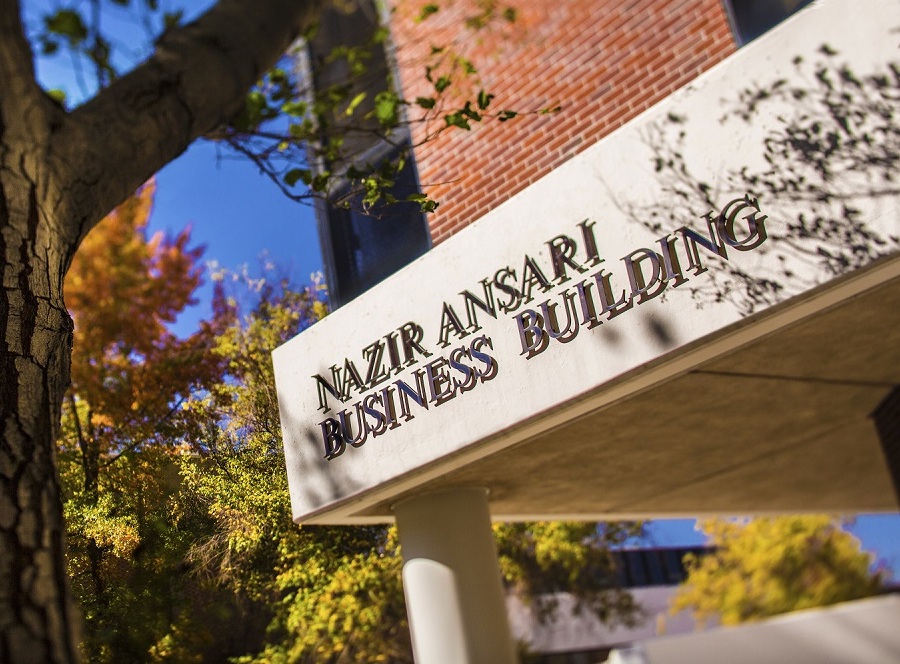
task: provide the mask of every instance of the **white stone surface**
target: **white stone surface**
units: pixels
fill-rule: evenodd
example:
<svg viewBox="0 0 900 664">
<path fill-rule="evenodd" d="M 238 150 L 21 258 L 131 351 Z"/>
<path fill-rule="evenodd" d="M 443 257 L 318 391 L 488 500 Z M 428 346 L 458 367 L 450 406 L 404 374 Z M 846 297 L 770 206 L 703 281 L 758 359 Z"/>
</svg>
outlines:
<svg viewBox="0 0 900 664">
<path fill-rule="evenodd" d="M 897 49 L 900 3 L 882 0 L 860 3 L 836 0 L 818 3 L 744 49 L 634 121 L 592 147 L 376 287 L 291 340 L 273 353 L 294 518 L 298 521 L 349 523 L 367 521 L 360 513 L 368 505 L 413 489 L 418 481 L 474 461 L 535 434 L 553 423 L 542 416 L 563 413 L 622 377 L 640 373 L 647 364 L 703 344 L 739 324 L 750 329 L 769 306 L 800 296 L 837 278 L 812 256 L 798 253 L 793 244 L 781 239 L 786 223 L 811 204 L 804 198 L 766 197 L 765 191 L 751 191 L 733 174 L 742 167 L 762 169 L 761 146 L 786 117 L 803 112 L 803 101 L 772 105 L 749 124 L 726 114 L 741 89 L 763 86 L 778 79 L 806 85 L 793 61 L 800 54 L 809 64 L 823 57 L 819 48 L 826 43 L 856 72 L 888 72 L 887 62 L 900 60 Z M 442 303 L 450 303 L 465 325 L 462 290 L 482 296 L 480 281 L 509 266 L 521 278 L 525 257 L 530 255 L 550 279 L 553 273 L 547 242 L 562 233 L 579 244 L 574 259 L 584 265 L 587 248 L 577 224 L 586 220 L 595 223 L 596 245 L 616 295 L 629 287 L 622 257 L 642 248 L 659 250 L 657 239 L 686 225 L 705 233 L 707 224 L 700 216 L 712 211 L 673 193 L 679 184 L 656 173 L 651 143 L 661 136 L 672 146 L 681 130 L 686 135 L 682 153 L 693 178 L 709 184 L 709 197 L 717 209 L 748 192 L 757 197 L 771 237 L 757 249 L 741 252 L 728 248 L 729 261 L 716 266 L 700 251 L 710 270 L 684 283 L 589 330 L 584 328 L 568 343 L 551 342 L 547 350 L 528 360 L 524 356 L 514 315 L 547 299 L 556 302 L 581 279 L 589 279 L 598 267 L 536 296 L 532 302 L 494 319 L 477 311 L 481 329 L 441 349 Z M 483 335 L 491 342 L 481 348 L 497 360 L 496 375 L 438 406 L 409 406 L 414 418 L 330 460 L 326 460 L 321 423 L 346 407 L 354 421 L 353 404 L 401 379 L 415 386 L 415 373 L 434 360 Z M 329 412 L 321 412 L 315 374 L 330 378 L 330 368 L 352 360 L 365 381 L 367 364 L 363 349 L 412 321 L 422 328 L 421 346 L 431 354 L 374 388 L 352 393 L 344 405 L 328 395 Z M 868 227 L 888 240 L 881 253 L 897 257 L 900 226 L 896 194 L 851 201 Z M 782 280 L 785 288 L 749 312 L 746 299 L 726 266 L 756 278 Z M 850 196 L 866 171 L 840 173 Z M 647 229 L 651 207 L 662 212 L 659 231 Z M 726 290 L 723 298 L 691 292 L 694 288 Z M 475 369 L 486 366 L 475 358 L 464 362 Z M 685 120 L 676 124 L 665 122 L 674 115 Z M 460 380 L 465 374 L 447 369 Z"/>
<path fill-rule="evenodd" d="M 892 664 L 900 660 L 900 631 L 896 628 L 900 617 L 900 599 L 895 595 L 840 604 L 832 607 L 791 613 L 758 623 L 714 629 L 699 634 L 675 636 L 644 641 L 632 647 L 611 653 L 608 664 L 718 664 L 723 661 L 732 664 L 756 664 L 760 662 L 771 664 Z"/>
<path fill-rule="evenodd" d="M 701 630 L 690 612 L 681 611 L 673 615 L 669 613 L 669 604 L 678 586 L 652 586 L 628 589 L 642 613 L 641 619 L 632 627 L 621 625 L 608 625 L 601 622 L 593 612 L 585 608 L 578 611 L 576 599 L 568 593 L 555 593 L 552 598 L 557 607 L 551 619 L 542 622 L 527 605 L 515 596 L 510 596 L 507 600 L 513 634 L 516 639 L 526 644 L 529 652 L 543 654 L 588 651 L 626 645 L 659 637 L 691 633 Z"/>
<path fill-rule="evenodd" d="M 475 487 L 413 497 L 396 505 L 397 520 L 403 558 L 403 584 L 410 620 L 410 631 L 415 661 L 419 664 L 476 664 L 483 661 L 498 664 L 513 664 L 516 660 L 510 629 L 485 490 Z"/>
</svg>

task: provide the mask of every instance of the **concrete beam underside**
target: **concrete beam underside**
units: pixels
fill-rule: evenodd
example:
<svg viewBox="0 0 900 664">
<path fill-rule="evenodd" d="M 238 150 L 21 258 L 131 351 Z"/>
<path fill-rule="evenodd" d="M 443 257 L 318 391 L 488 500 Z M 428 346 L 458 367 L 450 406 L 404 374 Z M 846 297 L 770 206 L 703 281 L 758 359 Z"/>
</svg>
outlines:
<svg viewBox="0 0 900 664">
<path fill-rule="evenodd" d="M 900 280 L 894 279 L 622 400 L 417 486 L 412 494 L 468 486 L 489 487 L 492 518 L 615 518 L 798 511 L 855 512 L 897 511 L 897 494 L 870 414 L 900 380 Z M 394 498 L 356 512 L 361 518 L 388 519 Z"/>
</svg>

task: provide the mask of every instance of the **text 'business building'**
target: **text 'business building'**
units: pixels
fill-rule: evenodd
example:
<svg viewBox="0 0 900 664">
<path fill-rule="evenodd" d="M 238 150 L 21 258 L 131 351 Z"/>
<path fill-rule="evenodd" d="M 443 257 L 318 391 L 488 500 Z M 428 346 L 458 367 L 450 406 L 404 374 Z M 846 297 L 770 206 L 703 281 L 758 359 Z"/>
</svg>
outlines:
<svg viewBox="0 0 900 664">
<path fill-rule="evenodd" d="M 397 187 L 423 189 L 442 204 L 428 216 L 406 208 L 396 222 L 323 206 L 320 218 L 332 286 L 342 307 L 276 351 L 275 363 L 294 515 L 300 523 L 361 524 L 397 520 L 407 566 L 403 575 L 418 661 L 505 662 L 513 658 L 491 540 L 489 519 L 600 519 L 759 512 L 896 510 L 900 457 L 900 191 L 896 177 L 900 143 L 900 4 L 886 0 L 752 3 L 714 0 L 620 2 L 561 0 L 513 2 L 515 21 L 466 32 L 468 3 L 455 2 L 431 16 L 427 40 L 416 26 L 425 3 L 401 3 L 390 13 L 363 12 L 353 34 L 363 34 L 385 17 L 391 36 L 383 67 L 405 100 L 430 94 L 420 66 L 432 43 L 464 44 L 497 108 L 529 110 L 559 104 L 562 111 L 482 123 L 423 142 L 430 124 L 411 120 L 407 134 L 361 146 L 375 160 L 401 145 L 416 146 Z M 450 598 L 435 613 L 433 596 Z"/>
</svg>

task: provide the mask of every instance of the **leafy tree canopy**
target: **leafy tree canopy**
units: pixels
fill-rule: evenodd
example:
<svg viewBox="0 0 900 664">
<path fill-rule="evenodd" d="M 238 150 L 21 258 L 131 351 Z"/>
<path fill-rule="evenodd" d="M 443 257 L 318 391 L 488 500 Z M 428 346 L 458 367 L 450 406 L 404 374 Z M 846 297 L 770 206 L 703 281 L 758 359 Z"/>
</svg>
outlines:
<svg viewBox="0 0 900 664">
<path fill-rule="evenodd" d="M 495 95 L 482 87 L 476 63 L 468 57 L 463 43 L 434 44 L 421 70 L 431 94 L 407 100 L 398 94 L 383 60 L 389 32 L 380 27 L 357 43 L 338 43 L 311 61 L 306 57 L 305 46 L 316 37 L 320 25 L 312 22 L 301 38 L 251 87 L 234 116 L 205 137 L 219 141 L 258 165 L 290 199 L 301 200 L 323 196 L 348 207 L 354 200 L 369 210 L 398 201 L 390 190 L 412 147 L 405 144 L 404 129 L 409 122 L 428 126 L 426 142 L 446 130 L 468 130 L 487 120 L 505 122 L 523 113 L 522 109 L 496 109 Z M 120 78 L 151 53 L 155 41 L 191 21 L 214 2 L 172 3 L 153 0 L 99 0 L 90 3 L 54 4 L 27 12 L 29 35 L 42 59 L 71 69 L 70 79 L 47 92 L 62 105 L 77 106 Z M 466 0 L 462 26 L 471 34 L 495 25 L 516 23 L 516 9 L 494 0 Z M 401 147 L 399 160 L 380 162 L 364 159 L 365 152 L 378 140 Z M 420 205 L 425 212 L 433 211 L 438 203 L 421 192 L 404 193 L 404 198 Z M 417 20 L 425 34 L 430 17 L 440 12 L 441 4 L 425 4 Z M 331 11 L 351 14 L 364 4 L 351 1 L 323 3 Z M 544 114 L 559 110 L 550 107 L 523 112 Z"/>
<path fill-rule="evenodd" d="M 250 314 L 238 318 L 217 339 L 215 352 L 228 360 L 227 378 L 190 404 L 214 424 L 197 443 L 203 461 L 182 457 L 184 485 L 181 501 L 183 514 L 200 509 L 213 520 L 214 533 L 196 542 L 188 556 L 195 568 L 210 580 L 264 604 L 272 614 L 264 648 L 240 660 L 244 662 L 380 662 L 412 662 L 401 574 L 402 561 L 395 527 L 297 527 L 292 522 L 270 355 L 272 349 L 326 312 L 312 290 L 293 291 L 285 281 L 257 282 L 258 300 Z M 577 589 L 583 606 L 611 622 L 631 620 L 637 612 L 629 595 L 612 587 L 608 547 L 641 530 L 636 524 L 537 523 L 498 525 L 495 529 L 507 587 L 528 599 L 545 592 Z M 550 615 L 555 607 L 541 604 L 541 615 Z"/>
<path fill-rule="evenodd" d="M 196 426 L 184 404 L 191 395 L 220 379 L 224 366 L 220 358 L 209 352 L 216 335 L 227 322 L 220 309 L 217 323 L 204 323 L 196 333 L 181 340 L 168 327 L 192 300 L 201 278 L 200 249 L 191 247 L 187 230 L 172 237 L 146 233 L 156 185 L 151 181 L 104 219 L 82 245 L 67 276 L 66 295 L 75 324 L 72 382 L 63 412 L 62 428 L 57 446 L 67 528 L 69 575 L 85 616 L 84 651 L 90 661 L 116 661 L 139 658 L 153 642 L 153 633 L 168 626 L 164 609 L 178 602 L 170 590 L 185 551 L 184 533 L 168 527 L 169 501 L 178 484 L 175 460 L 180 455 L 183 432 Z"/>
<path fill-rule="evenodd" d="M 440 130 L 465 130 L 484 120 L 508 121 L 516 112 L 498 110 L 491 94 L 480 87 L 475 66 L 461 54 L 437 45 L 423 75 L 435 93 L 405 101 L 388 89 L 362 99 L 352 82 L 319 87 L 310 98 L 308 82 L 297 75 L 291 45 L 312 31 L 326 4 L 324 0 L 217 1 L 196 18 L 157 0 L 94 0 L 87 2 L 0 2 L 0 219 L 3 289 L 0 295 L 0 365 L 4 369 L 0 399 L 0 589 L 0 656 L 13 660 L 77 662 L 78 619 L 64 581 L 67 562 L 87 613 L 91 656 L 126 662 L 125 649 L 106 649 L 115 619 L 139 607 L 154 612 L 147 585 L 123 604 L 110 589 L 134 571 L 186 592 L 184 577 L 167 574 L 190 530 L 171 529 L 169 495 L 179 487 L 164 485 L 159 472 L 187 440 L 210 459 L 233 438 L 215 432 L 220 422 L 200 417 L 224 407 L 236 409 L 235 418 L 223 414 L 222 427 L 251 430 L 236 415 L 252 414 L 260 435 L 272 433 L 275 417 L 258 409 L 266 394 L 228 392 L 237 374 L 211 382 L 225 356 L 205 351 L 221 331 L 214 327 L 186 340 L 173 339 L 165 327 L 192 295 L 199 272 L 187 235 L 155 240 L 141 234 L 152 186 L 118 212 L 106 231 L 95 230 L 102 218 L 198 138 L 226 141 L 258 164 L 292 197 L 328 196 L 335 178 L 351 179 L 366 208 L 384 198 L 398 165 L 366 163 L 343 137 L 355 129 L 391 142 L 411 112 L 435 118 Z M 43 88 L 35 73 L 35 60 L 68 55 L 81 89 L 77 96 Z M 187 629 L 175 604 L 166 619 L 172 630 L 151 648 L 155 656 L 180 659 Z M 227 453 L 278 457 L 274 438 L 252 442 L 248 432 Z M 180 522 L 219 528 L 228 511 L 209 499 L 210 512 L 185 512 Z M 77 370 L 70 373 L 73 330 L 63 297 L 63 282 L 79 251 L 87 258 L 74 266 L 68 292 L 76 320 Z M 335 51 L 352 75 L 364 73 L 369 45 Z M 115 247 L 132 265 L 99 267 Z M 63 500 L 66 504 L 72 556 L 65 561 Z M 509 22 L 514 13 L 489 10 L 471 29 L 492 17 Z M 146 633 L 128 642 L 143 653 Z M 115 274 L 116 285 L 103 283 L 101 269 Z M 413 197 L 427 211 L 435 206 L 424 196 Z M 220 300 L 218 313 L 226 315 L 232 307 Z M 376 31 L 371 43 L 384 41 L 383 31 Z M 139 622 L 156 631 L 155 619 Z M 209 403 L 195 398 L 206 390 Z"/>
<path fill-rule="evenodd" d="M 716 618 L 727 626 L 797 610 L 818 607 L 870 596 L 880 591 L 884 581 L 883 573 L 870 571 L 873 556 L 860 550 L 860 542 L 843 530 L 835 518 L 822 515 L 708 521 L 701 523 L 713 549 L 709 554 L 687 557 L 688 576 L 672 603 L 673 611 L 691 609 L 699 621 Z"/>
<path fill-rule="evenodd" d="M 84 655 L 91 662 L 144 661 L 206 661 L 238 657 L 242 662 L 301 661 L 412 662 L 400 570 L 402 563 L 396 530 L 391 527 L 296 527 L 291 516 L 270 351 L 326 314 L 321 283 L 299 289 L 270 273 L 258 278 L 221 271 L 212 275 L 217 284 L 213 319 L 184 340 L 173 335 L 167 327 L 191 300 L 200 279 L 200 250 L 191 248 L 188 233 L 149 236 L 146 230 L 154 193 L 152 181 L 105 219 L 84 244 L 69 273 L 66 287 L 76 325 L 72 388 L 67 398 L 59 455 L 67 521 L 69 574 L 85 617 Z M 505 583 L 547 618 L 555 611 L 551 593 L 574 589 L 583 607 L 611 622 L 631 620 L 638 614 L 629 593 L 613 588 L 610 548 L 640 530 L 634 524 L 538 523 L 495 526 Z"/>
</svg>

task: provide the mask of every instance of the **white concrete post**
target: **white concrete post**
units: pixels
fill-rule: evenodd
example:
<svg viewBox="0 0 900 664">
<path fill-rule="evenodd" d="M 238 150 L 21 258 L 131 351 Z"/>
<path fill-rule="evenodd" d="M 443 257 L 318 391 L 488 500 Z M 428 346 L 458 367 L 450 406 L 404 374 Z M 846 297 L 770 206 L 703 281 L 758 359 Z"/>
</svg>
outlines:
<svg viewBox="0 0 900 664">
<path fill-rule="evenodd" d="M 404 561 L 403 582 L 409 617 L 415 661 L 419 664 L 512 664 L 516 661 L 489 514 L 487 492 L 484 488 L 462 488 L 408 498 L 394 506 Z"/>
</svg>

